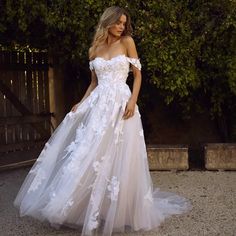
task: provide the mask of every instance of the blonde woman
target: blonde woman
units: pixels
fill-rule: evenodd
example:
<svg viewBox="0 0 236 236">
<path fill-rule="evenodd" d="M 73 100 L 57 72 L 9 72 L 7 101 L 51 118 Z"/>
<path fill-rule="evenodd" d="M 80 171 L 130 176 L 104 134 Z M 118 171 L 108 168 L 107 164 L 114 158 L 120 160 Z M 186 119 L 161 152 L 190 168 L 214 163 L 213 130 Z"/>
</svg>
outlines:
<svg viewBox="0 0 236 236">
<path fill-rule="evenodd" d="M 168 217 L 174 214 L 183 214 L 192 208 L 190 202 L 185 198 L 174 193 L 160 191 L 160 188 L 153 189 L 152 181 L 150 176 L 143 130 L 139 110 L 136 104 L 141 84 L 141 65 L 131 33 L 130 17 L 126 11 L 119 7 L 114 6 L 106 9 L 101 17 L 89 52 L 91 75 L 91 82 L 82 100 L 71 109 L 46 144 L 40 155 L 27 176 L 14 202 L 15 206 L 19 208 L 21 216 L 28 215 L 40 220 L 50 222 L 51 226 L 58 228 L 62 225 L 81 229 L 81 235 L 92 235 L 98 232 L 107 236 L 115 232 L 122 232 L 127 229 L 137 231 L 157 230 L 159 225 Z M 132 92 L 126 83 L 127 75 L 132 69 L 134 80 Z"/>
</svg>

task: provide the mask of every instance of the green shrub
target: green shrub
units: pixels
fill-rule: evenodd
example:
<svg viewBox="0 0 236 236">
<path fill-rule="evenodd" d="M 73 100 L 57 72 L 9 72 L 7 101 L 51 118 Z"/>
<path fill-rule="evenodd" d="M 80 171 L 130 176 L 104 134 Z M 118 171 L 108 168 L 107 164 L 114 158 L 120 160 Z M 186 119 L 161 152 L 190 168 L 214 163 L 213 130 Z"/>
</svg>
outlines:
<svg viewBox="0 0 236 236">
<path fill-rule="evenodd" d="M 143 76 L 145 81 L 151 83 L 158 91 L 159 96 L 151 99 L 163 99 L 168 104 L 176 104 L 183 117 L 187 118 L 195 112 L 209 111 L 212 118 L 217 120 L 224 119 L 228 120 L 230 127 L 235 127 L 235 122 L 228 118 L 236 113 L 235 101 L 236 89 L 235 25 L 236 7 L 235 1 L 227 0 L 205 0 L 201 1 L 185 0 L 168 0 L 126 1 L 122 0 L 102 1 L 87 0 L 83 1 L 74 0 L 66 1 L 57 0 L 51 1 L 40 1 L 27 0 L 21 1 L 6 0 L 0 6 L 0 44 L 5 48 L 13 48 L 19 45 L 25 49 L 33 48 L 46 49 L 60 59 L 62 63 L 66 61 L 78 65 L 80 70 L 88 67 L 88 50 L 94 32 L 94 28 L 98 21 L 99 17 L 105 8 L 112 5 L 119 5 L 128 9 L 133 20 L 134 36 L 143 66 Z"/>
</svg>

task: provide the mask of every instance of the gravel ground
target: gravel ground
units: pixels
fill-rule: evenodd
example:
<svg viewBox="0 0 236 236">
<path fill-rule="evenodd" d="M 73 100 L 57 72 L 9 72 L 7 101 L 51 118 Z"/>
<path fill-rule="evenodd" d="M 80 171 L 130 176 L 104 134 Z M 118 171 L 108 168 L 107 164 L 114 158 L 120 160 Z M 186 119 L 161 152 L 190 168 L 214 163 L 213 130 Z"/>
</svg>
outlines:
<svg viewBox="0 0 236 236">
<path fill-rule="evenodd" d="M 151 173 L 153 181 L 154 187 L 158 187 L 165 191 L 171 191 L 184 196 L 192 201 L 193 207 L 192 211 L 188 213 L 180 215 L 175 215 L 165 220 L 159 228 L 159 232 L 133 233 L 113 234 L 117 236 L 126 235 L 141 235 L 172 236 L 236 236 L 236 171 L 230 171 L 221 172 L 215 171 L 180 171 L 175 173 L 168 171 L 156 171 Z M 55 235 L 62 236 L 75 236 L 80 235 L 76 230 L 64 227 L 58 230 L 52 227 L 47 223 L 42 223 L 30 217 L 19 217 L 17 209 L 13 206 L 13 202 L 21 184 L 29 170 L 29 167 L 25 168 L 19 169 L 0 173 L 0 236 L 51 236 Z"/>
</svg>

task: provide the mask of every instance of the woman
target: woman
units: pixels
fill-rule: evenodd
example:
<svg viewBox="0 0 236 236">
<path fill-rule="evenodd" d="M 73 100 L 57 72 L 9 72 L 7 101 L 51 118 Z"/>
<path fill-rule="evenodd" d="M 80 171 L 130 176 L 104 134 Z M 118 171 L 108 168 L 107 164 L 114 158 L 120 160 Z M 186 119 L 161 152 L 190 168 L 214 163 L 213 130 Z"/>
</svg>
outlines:
<svg viewBox="0 0 236 236">
<path fill-rule="evenodd" d="M 114 232 L 127 229 L 143 231 L 156 229 L 164 219 L 174 214 L 181 214 L 191 209 L 191 203 L 185 198 L 169 192 L 162 192 L 157 187 L 154 191 L 149 171 L 146 149 L 140 115 L 137 104 L 136 105 L 141 83 L 141 66 L 137 53 L 134 41 L 131 36 L 130 18 L 126 11 L 119 7 L 110 7 L 105 10 L 99 21 L 92 45 L 89 52 L 91 75 L 91 83 L 81 101 L 73 107 L 49 139 L 26 178 L 13 204 L 20 209 L 20 216 L 28 215 L 43 221 L 49 221 L 52 226 L 58 228 L 62 225 L 77 228 L 82 227 L 82 235 L 91 235 L 95 232 L 101 231 L 103 235 L 110 235 Z M 132 94 L 126 82 L 127 75 L 132 68 L 134 79 Z"/>
</svg>

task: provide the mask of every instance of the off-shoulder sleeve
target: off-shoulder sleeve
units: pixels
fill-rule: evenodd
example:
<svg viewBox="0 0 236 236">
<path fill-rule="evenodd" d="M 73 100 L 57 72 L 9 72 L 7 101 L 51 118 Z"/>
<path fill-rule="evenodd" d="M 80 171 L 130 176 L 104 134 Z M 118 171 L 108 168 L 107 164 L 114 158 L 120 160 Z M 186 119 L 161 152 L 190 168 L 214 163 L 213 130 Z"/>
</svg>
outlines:
<svg viewBox="0 0 236 236">
<path fill-rule="evenodd" d="M 140 61 L 140 59 L 139 58 L 135 58 L 127 57 L 127 60 L 138 69 L 141 70 L 141 66 L 142 68 Z"/>
<path fill-rule="evenodd" d="M 94 70 L 93 61 L 89 61 L 89 68 L 91 71 Z"/>
</svg>

